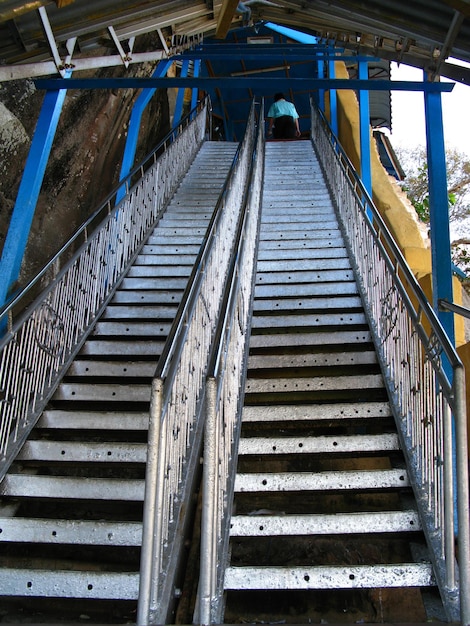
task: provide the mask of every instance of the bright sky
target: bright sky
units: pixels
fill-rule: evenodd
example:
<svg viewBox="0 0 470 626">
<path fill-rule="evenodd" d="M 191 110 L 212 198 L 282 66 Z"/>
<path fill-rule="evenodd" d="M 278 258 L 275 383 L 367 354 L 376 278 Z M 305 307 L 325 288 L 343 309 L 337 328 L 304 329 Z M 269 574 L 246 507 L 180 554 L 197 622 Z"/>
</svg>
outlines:
<svg viewBox="0 0 470 626">
<path fill-rule="evenodd" d="M 423 94 L 418 92 L 403 92 L 393 91 L 392 96 L 392 130 L 391 139 L 393 147 L 412 147 L 418 144 L 425 146 L 424 101 Z M 470 86 L 456 83 L 452 92 L 442 94 L 444 129 L 444 137 L 446 144 L 450 147 L 454 147 L 470 156 Z M 398 66 L 392 62 L 392 80 L 410 80 L 423 81 L 423 71 L 404 65 Z"/>
</svg>

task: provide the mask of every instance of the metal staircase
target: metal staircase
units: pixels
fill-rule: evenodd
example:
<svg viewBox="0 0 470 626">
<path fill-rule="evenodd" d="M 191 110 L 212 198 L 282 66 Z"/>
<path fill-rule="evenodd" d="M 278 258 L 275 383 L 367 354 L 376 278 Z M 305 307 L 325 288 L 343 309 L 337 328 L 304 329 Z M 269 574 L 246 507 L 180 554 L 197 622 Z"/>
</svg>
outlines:
<svg viewBox="0 0 470 626">
<path fill-rule="evenodd" d="M 206 141 L 206 107 L 163 149 L 116 207 L 107 201 L 92 218 L 100 225 L 89 233 L 88 224 L 64 251 L 51 284 L 26 311 L 20 298 L 0 314 L 7 332 L 0 342 L 0 469 L 5 476 L 0 484 L 1 608 L 12 622 L 17 611 L 43 622 L 90 620 L 103 623 L 170 624 L 175 608 L 175 584 L 201 473 L 201 570 L 193 623 L 222 623 L 247 622 L 418 622 L 434 618 L 468 623 L 468 481 L 462 364 L 352 168 L 322 119 L 312 111 L 312 135 L 317 154 L 309 141 L 275 142 L 264 145 L 262 105 L 257 117 L 254 103 L 242 145 Z M 452 498 L 453 473 L 450 415 L 456 426 L 457 499 Z M 428 609 L 438 587 L 446 615 Z M 442 366 L 443 354 L 452 369 L 451 379 Z M 234 159 L 229 182 L 218 196 Z"/>
<path fill-rule="evenodd" d="M 230 563 L 225 576 L 226 603 L 225 622 L 325 621 L 339 621 L 343 612 L 347 621 L 418 621 L 426 619 L 418 589 L 435 586 L 431 562 L 412 556 L 425 554 L 423 534 L 379 365 L 351 266 L 326 183 L 309 141 L 267 143 L 262 213 L 248 368 L 233 513 L 230 524 Z"/>
<path fill-rule="evenodd" d="M 161 352 L 237 148 L 235 143 L 205 142 L 164 213 L 75 359 L 1 485 L 1 533 L 3 557 L 0 572 L 1 595 L 16 599 L 23 608 L 34 598 L 33 608 L 63 618 L 64 599 L 69 599 L 71 615 L 84 614 L 101 622 L 100 611 L 112 612 L 108 604 L 97 604 L 98 600 L 129 603 L 118 612 L 133 621 L 138 593 L 150 385 Z"/>
</svg>

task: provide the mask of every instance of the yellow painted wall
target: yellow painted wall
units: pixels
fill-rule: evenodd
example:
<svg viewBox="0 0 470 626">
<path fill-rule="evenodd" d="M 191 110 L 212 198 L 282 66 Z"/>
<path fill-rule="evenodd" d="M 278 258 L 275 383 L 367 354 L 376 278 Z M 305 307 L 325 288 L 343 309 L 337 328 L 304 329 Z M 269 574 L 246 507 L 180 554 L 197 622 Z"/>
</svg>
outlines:
<svg viewBox="0 0 470 626">
<path fill-rule="evenodd" d="M 387 173 L 380 161 L 375 143 L 371 136 L 371 154 L 373 198 L 376 205 L 428 299 L 432 302 L 432 279 L 431 254 L 428 241 L 422 234 L 421 227 L 413 207 L 394 180 Z M 338 137 L 356 169 L 360 171 L 360 145 L 359 108 L 356 95 L 353 91 L 338 90 L 337 94 L 338 122 Z M 457 351 L 465 367 L 466 385 L 466 398 L 469 450 L 470 448 L 470 343 L 465 341 L 464 318 L 455 314 L 455 328 Z M 462 305 L 462 286 L 454 276 L 453 283 L 454 302 Z M 346 67 L 342 62 L 336 62 L 336 77 L 341 78 L 348 78 Z"/>
<path fill-rule="evenodd" d="M 380 213 L 395 239 L 409 265 L 429 299 L 432 301 L 431 276 L 431 253 L 428 240 L 423 236 L 422 229 L 414 209 L 396 182 L 388 174 L 381 164 L 375 142 L 371 136 L 371 155 L 373 198 Z M 338 121 L 338 136 L 351 161 L 358 171 L 360 170 L 360 143 L 359 108 L 355 91 L 338 90 L 337 95 Z M 455 315 L 456 346 L 465 345 L 464 322 L 462 317 Z M 337 78 L 348 78 L 348 72 L 343 62 L 336 62 L 335 69 Z M 461 284 L 454 278 L 454 302 L 458 304 L 462 302 Z"/>
</svg>

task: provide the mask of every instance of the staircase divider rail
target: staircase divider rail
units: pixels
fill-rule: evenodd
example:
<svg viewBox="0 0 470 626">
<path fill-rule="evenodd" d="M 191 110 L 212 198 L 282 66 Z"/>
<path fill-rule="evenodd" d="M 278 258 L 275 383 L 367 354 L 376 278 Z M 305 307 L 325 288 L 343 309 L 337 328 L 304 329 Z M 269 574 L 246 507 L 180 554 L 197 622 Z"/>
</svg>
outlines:
<svg viewBox="0 0 470 626">
<path fill-rule="evenodd" d="M 412 483 L 442 599 L 450 621 L 460 621 L 467 626 L 470 622 L 469 494 L 465 381 L 463 364 L 390 233 L 385 223 L 324 116 L 312 102 L 312 138 L 334 199 L 374 337 Z"/>
<path fill-rule="evenodd" d="M 259 232 L 264 164 L 264 116 L 262 103 L 258 124 L 258 136 L 253 156 L 249 186 L 244 209 L 244 214 L 237 239 L 237 251 L 233 257 L 222 308 L 223 314 L 220 318 L 209 364 L 206 382 L 205 424 L 204 438 L 201 525 L 200 574 L 197 604 L 193 623 L 207 624 L 219 624 L 223 622 L 223 607 L 224 577 L 227 560 L 231 513 L 238 452 L 246 375 Z"/>
<path fill-rule="evenodd" d="M 204 139 L 210 110 L 209 101 L 205 100 L 183 120 L 177 129 L 172 130 L 153 152 L 122 181 L 35 278 L 0 311 L 0 328 L 7 330 L 0 340 L 0 481 L 5 474 L 92 328 L 95 321 L 100 315 L 161 214 Z M 114 206 L 117 193 L 123 184 L 128 185 L 137 175 L 140 179 L 130 188 L 128 194 L 118 205 Z M 48 286 L 37 296 L 46 281 Z"/>
<path fill-rule="evenodd" d="M 174 595 L 174 576 L 178 564 L 180 548 L 185 530 L 183 520 L 190 518 L 188 510 L 200 459 L 203 428 L 202 410 L 204 399 L 204 383 L 211 348 L 218 319 L 243 202 L 255 135 L 255 108 L 253 103 L 250 113 L 243 142 L 238 150 L 205 235 L 203 243 L 161 356 L 152 384 L 144 505 L 143 531 L 137 624 L 166 624 Z"/>
</svg>

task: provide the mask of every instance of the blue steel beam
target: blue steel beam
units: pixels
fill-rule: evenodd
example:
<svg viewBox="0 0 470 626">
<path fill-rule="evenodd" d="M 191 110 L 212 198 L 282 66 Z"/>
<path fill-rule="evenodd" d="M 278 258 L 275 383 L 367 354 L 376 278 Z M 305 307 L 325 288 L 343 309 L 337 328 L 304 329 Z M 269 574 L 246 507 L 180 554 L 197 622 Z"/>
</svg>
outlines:
<svg viewBox="0 0 470 626">
<path fill-rule="evenodd" d="M 188 59 L 193 60 L 197 59 L 218 61 L 222 60 L 237 61 L 237 60 L 276 61 L 288 59 L 290 61 L 314 61 L 320 56 L 326 61 L 334 60 L 355 63 L 360 61 L 379 62 L 379 58 L 364 56 L 336 54 L 331 54 L 312 48 L 310 50 L 300 51 L 293 50 L 290 54 L 287 50 L 277 52 L 267 53 L 264 49 L 262 53 L 256 53 L 249 51 L 228 50 L 225 52 L 210 52 L 206 50 L 201 51 L 187 52 L 183 54 L 173 56 L 171 60 L 178 61 L 182 61 Z"/>
<path fill-rule="evenodd" d="M 120 181 L 125 179 L 132 169 L 134 164 L 142 115 L 145 109 L 149 103 L 157 88 L 152 88 L 145 88 L 135 101 L 130 118 L 127 136 L 120 173 Z M 173 61 L 166 60 L 160 62 L 153 73 L 154 77 L 165 76 Z M 116 197 L 116 204 L 125 196 L 126 192 L 125 184 L 118 191 Z"/>
<path fill-rule="evenodd" d="M 299 42 L 303 44 L 318 44 L 319 38 L 315 36 L 305 33 L 299 31 L 294 29 L 269 22 L 264 23 L 264 25 L 267 28 L 277 33 Z"/>
<path fill-rule="evenodd" d="M 162 87 L 167 88 L 181 87 L 205 89 L 222 89 L 226 87 L 233 89 L 250 89 L 261 90 L 269 92 L 293 89 L 313 90 L 320 89 L 386 91 L 451 92 L 454 86 L 451 82 L 441 83 L 410 81 L 370 80 L 362 81 L 358 79 L 317 79 L 308 77 L 304 78 L 266 78 L 255 76 L 235 77 L 165 77 L 133 78 L 71 79 L 68 86 L 64 79 L 38 79 L 33 82 L 38 89 L 117 89 Z"/>
<path fill-rule="evenodd" d="M 19 276 L 22 262 L 49 156 L 65 98 L 68 84 L 71 80 L 67 78 L 62 81 L 59 89 L 50 90 L 46 92 L 30 148 L 8 230 L 0 262 L 0 306 L 6 302 Z M 67 72 L 66 76 L 70 76 L 71 72 Z"/>
</svg>

